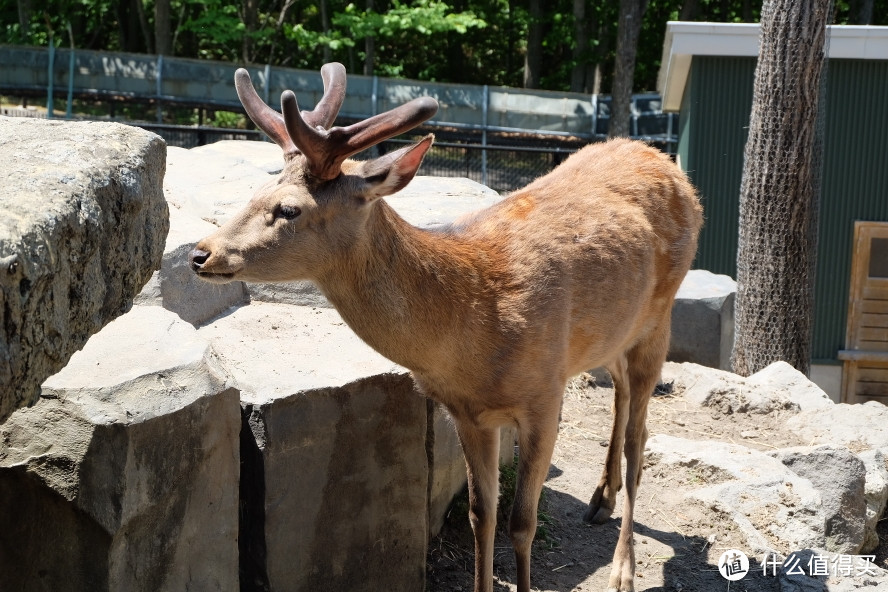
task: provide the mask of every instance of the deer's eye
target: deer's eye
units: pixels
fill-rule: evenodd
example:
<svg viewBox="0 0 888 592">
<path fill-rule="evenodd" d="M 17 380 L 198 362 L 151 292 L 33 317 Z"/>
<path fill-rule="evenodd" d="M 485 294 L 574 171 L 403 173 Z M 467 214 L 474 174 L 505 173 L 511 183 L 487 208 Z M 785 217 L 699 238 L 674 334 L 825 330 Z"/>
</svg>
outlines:
<svg viewBox="0 0 888 592">
<path fill-rule="evenodd" d="M 276 212 L 276 217 L 282 218 L 286 220 L 292 220 L 298 217 L 301 213 L 300 208 L 291 205 L 287 205 L 281 204 L 278 208 Z"/>
</svg>

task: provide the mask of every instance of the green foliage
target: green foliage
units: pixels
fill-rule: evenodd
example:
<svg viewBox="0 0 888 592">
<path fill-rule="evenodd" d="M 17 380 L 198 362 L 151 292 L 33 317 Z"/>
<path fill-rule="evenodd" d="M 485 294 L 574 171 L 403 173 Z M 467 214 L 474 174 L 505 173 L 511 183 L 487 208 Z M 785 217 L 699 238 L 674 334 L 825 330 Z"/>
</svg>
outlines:
<svg viewBox="0 0 888 592">
<path fill-rule="evenodd" d="M 219 0 L 188 0 L 185 4 L 201 10 L 189 10 L 190 14 L 180 26 L 180 32 L 191 33 L 203 41 L 199 45 L 197 57 L 208 59 L 237 60 L 237 49 L 246 33 L 246 27 L 239 15 L 236 5 Z"/>
<path fill-rule="evenodd" d="M 361 72 L 366 56 L 365 40 L 373 39 L 373 72 L 380 75 L 477 84 L 521 86 L 530 18 L 525 0 L 374 0 L 369 4 L 363 0 L 0 0 L 0 43 L 46 46 L 51 36 L 56 46 L 69 46 L 69 22 L 75 47 L 109 51 L 153 52 L 155 31 L 154 10 L 156 1 L 169 1 L 173 55 L 316 69 L 327 59 L 342 61 L 350 72 Z M 601 91 L 608 92 L 614 55 L 618 3 L 611 0 L 586 0 L 584 22 L 588 38 L 585 47 L 577 48 L 573 0 L 549 0 L 543 6 L 542 88 L 568 91 L 574 66 L 598 66 L 603 79 Z M 636 91 L 655 89 L 666 22 L 682 17 L 697 21 L 728 22 L 753 22 L 759 19 L 762 0 L 648 0 L 639 43 L 635 84 Z M 836 0 L 836 24 L 853 24 L 859 16 L 862 0 Z M 873 0 L 873 25 L 888 25 L 888 0 Z"/>
<path fill-rule="evenodd" d="M 471 11 L 459 13 L 450 12 L 451 8 L 443 2 L 436 0 L 418 0 L 410 6 L 405 5 L 397 0 L 393 0 L 391 8 L 382 14 L 371 9 L 362 11 L 352 3 L 348 4 L 343 12 L 337 13 L 332 20 L 333 24 L 344 29 L 355 38 L 376 37 L 395 37 L 410 33 L 417 33 L 428 36 L 433 34 L 454 31 L 464 35 L 470 27 L 486 27 L 486 22 L 476 17 Z"/>
</svg>

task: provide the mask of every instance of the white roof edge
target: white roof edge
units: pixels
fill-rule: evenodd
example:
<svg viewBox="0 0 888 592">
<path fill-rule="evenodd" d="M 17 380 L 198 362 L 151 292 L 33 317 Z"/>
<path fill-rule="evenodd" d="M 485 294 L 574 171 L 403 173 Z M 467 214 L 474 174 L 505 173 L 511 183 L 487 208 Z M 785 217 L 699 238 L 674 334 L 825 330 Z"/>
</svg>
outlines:
<svg viewBox="0 0 888 592">
<path fill-rule="evenodd" d="M 658 79 L 658 90 L 663 96 L 663 111 L 679 111 L 692 57 L 696 55 L 705 56 L 758 56 L 760 24 L 708 23 L 669 21 L 667 26 L 662 59 Z M 888 27 L 876 26 L 850 26 L 828 25 L 828 53 L 830 58 L 888 60 Z"/>
</svg>

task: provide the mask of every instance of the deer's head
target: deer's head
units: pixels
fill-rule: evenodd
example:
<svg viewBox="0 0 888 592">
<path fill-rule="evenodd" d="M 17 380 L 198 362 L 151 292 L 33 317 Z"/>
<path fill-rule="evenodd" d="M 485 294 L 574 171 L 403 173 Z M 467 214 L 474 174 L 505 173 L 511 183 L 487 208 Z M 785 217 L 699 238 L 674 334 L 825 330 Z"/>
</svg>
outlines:
<svg viewBox="0 0 888 592">
<path fill-rule="evenodd" d="M 220 283 L 236 280 L 253 281 L 283 281 L 314 278 L 322 267 L 332 261 L 339 250 L 348 248 L 363 231 L 363 224 L 375 200 L 400 190 L 414 177 L 433 139 L 431 134 L 416 143 L 368 161 L 352 161 L 349 157 L 384 140 L 414 128 L 437 113 L 437 101 L 428 97 L 418 98 L 402 106 L 346 127 L 331 127 L 345 97 L 346 77 L 344 65 L 333 63 L 321 68 L 325 94 L 313 111 L 300 111 L 293 91 L 285 91 L 281 98 L 282 115 L 269 107 L 258 96 L 245 69 L 239 69 L 235 75 L 236 91 L 247 113 L 254 123 L 281 147 L 284 153 L 285 165 L 281 173 L 257 191 L 245 208 L 212 234 L 199 242 L 189 256 L 191 267 L 202 279 Z"/>
</svg>

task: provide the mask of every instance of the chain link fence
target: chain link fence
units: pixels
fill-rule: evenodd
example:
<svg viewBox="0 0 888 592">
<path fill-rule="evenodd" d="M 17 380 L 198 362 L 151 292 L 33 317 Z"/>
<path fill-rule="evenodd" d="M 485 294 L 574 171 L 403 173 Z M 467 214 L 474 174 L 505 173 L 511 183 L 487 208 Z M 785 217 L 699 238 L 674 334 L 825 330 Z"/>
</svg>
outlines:
<svg viewBox="0 0 888 592">
<path fill-rule="evenodd" d="M 536 147 L 516 145 L 481 145 L 472 142 L 444 141 L 436 141 L 424 160 L 419 174 L 423 175 L 449 177 L 465 177 L 487 186 L 500 193 L 506 193 L 525 186 L 535 179 L 549 172 L 579 147 Z M 387 141 L 380 146 L 380 152 L 397 149 L 408 142 L 404 141 Z"/>
</svg>

